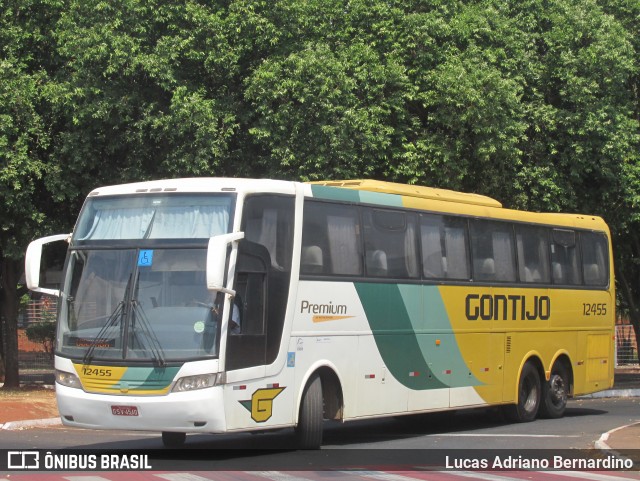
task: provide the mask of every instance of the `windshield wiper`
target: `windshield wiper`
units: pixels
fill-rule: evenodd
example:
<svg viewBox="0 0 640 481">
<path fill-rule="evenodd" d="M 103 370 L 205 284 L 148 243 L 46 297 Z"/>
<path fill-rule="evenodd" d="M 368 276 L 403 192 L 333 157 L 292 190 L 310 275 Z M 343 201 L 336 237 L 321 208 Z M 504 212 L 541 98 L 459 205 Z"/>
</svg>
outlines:
<svg viewBox="0 0 640 481">
<path fill-rule="evenodd" d="M 132 320 L 133 335 L 136 336 L 137 331 L 136 328 L 135 320 L 139 320 L 139 331 L 143 333 L 146 340 L 146 342 L 141 342 L 144 348 L 151 352 L 153 359 L 157 362 L 159 366 L 164 367 L 166 364 L 164 352 L 158 339 L 140 303 L 135 299 L 131 301 L 133 309 L 133 322 Z"/>
<path fill-rule="evenodd" d="M 131 298 L 130 289 L 132 278 L 132 274 L 130 274 L 125 288 L 123 301 L 121 300 L 91 343 L 83 358 L 83 364 L 86 365 L 90 363 L 93 357 L 93 354 L 96 348 L 101 342 L 109 329 L 116 325 L 118 320 L 121 319 L 126 323 L 127 312 L 125 308 L 130 301 Z M 126 331 L 126 324 L 125 326 L 125 333 Z"/>
<path fill-rule="evenodd" d="M 109 329 L 115 326 L 122 315 L 124 308 L 124 301 L 120 301 L 101 329 L 91 343 L 83 358 L 83 364 L 86 365 L 90 363 L 93 357 L 93 354 L 97 346 L 105 339 Z"/>
</svg>

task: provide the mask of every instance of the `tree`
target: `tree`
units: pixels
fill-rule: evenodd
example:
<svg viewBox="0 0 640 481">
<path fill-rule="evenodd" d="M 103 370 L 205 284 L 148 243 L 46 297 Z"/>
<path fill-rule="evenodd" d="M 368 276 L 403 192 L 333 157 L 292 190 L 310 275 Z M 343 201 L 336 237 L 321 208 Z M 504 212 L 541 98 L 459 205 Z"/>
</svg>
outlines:
<svg viewBox="0 0 640 481">
<path fill-rule="evenodd" d="M 41 344 L 45 352 L 53 359 L 56 334 L 56 323 L 52 320 L 50 321 L 44 321 L 32 324 L 26 328 L 25 333 L 30 341 Z"/>
<path fill-rule="evenodd" d="M 638 143 L 636 139 L 634 152 L 622 159 L 620 201 L 612 209 L 618 214 L 614 232 L 616 274 L 618 282 L 621 314 L 628 317 L 633 327 L 636 339 L 636 353 L 640 353 L 640 237 L 638 233 L 640 229 L 640 160 L 638 156 Z M 628 0 L 599 1 L 603 10 L 614 17 L 624 28 L 626 32 L 637 32 L 640 27 L 640 3 Z M 640 38 L 634 34 L 629 36 L 635 54 L 632 72 L 624 91 L 629 98 L 629 109 L 635 125 L 637 135 L 640 118 L 640 66 L 638 54 L 640 50 Z"/>
<path fill-rule="evenodd" d="M 238 128 L 238 102 L 234 87 L 235 58 L 226 38 L 222 6 L 203 7 L 194 2 L 161 3 L 120 0 L 113 2 L 89 1 L 71 1 L 59 24 L 58 38 L 61 46 L 59 52 L 65 62 L 62 83 L 68 118 L 56 155 L 70 174 L 61 179 L 63 191 L 87 191 L 98 185 L 161 177 L 212 175 L 228 175 L 243 168 L 235 164 L 234 143 Z"/>
<path fill-rule="evenodd" d="M 640 243 L 634 234 L 639 228 L 639 133 L 638 4 L 628 0 L 524 0 L 520 2 L 439 0 L 256 0 L 163 2 L 131 0 L 30 0 L 5 3 L 0 19 L 3 68 L 0 72 L 0 195 L 5 206 L 0 245 L 5 344 L 14 351 L 11 329 L 22 253 L 31 237 L 70 229 L 74 222 L 60 213 L 75 215 L 84 196 L 96 186 L 161 177 L 220 175 L 304 179 L 368 177 L 442 187 L 491 195 L 510 207 L 549 211 L 585 212 L 602 215 L 612 228 L 623 303 L 637 328 L 640 317 Z"/>
<path fill-rule="evenodd" d="M 2 52 L 0 74 L 0 158 L 2 162 L 0 170 L 0 201 L 4 206 L 0 214 L 2 225 L 0 232 L 0 294 L 2 325 L 2 355 L 5 371 L 4 384 L 8 389 L 19 385 L 17 358 L 17 326 L 18 300 L 24 288 L 17 286 L 22 273 L 22 262 L 26 245 L 38 232 L 46 231 L 52 219 L 59 220 L 61 216 L 48 217 L 46 209 L 53 207 L 45 187 L 45 179 L 50 171 L 47 159 L 52 147 L 51 139 L 56 123 L 48 106 L 50 73 L 56 69 L 55 43 L 46 27 L 55 23 L 61 7 L 60 3 L 54 0 L 4 1 L 0 21 L 0 48 Z"/>
<path fill-rule="evenodd" d="M 362 43 L 356 43 L 335 49 L 325 44 L 308 44 L 303 50 L 292 53 L 283 58 L 276 56 L 265 61 L 247 80 L 246 96 L 254 105 L 258 118 L 249 131 L 268 154 L 260 160 L 267 175 L 286 178 L 319 179 L 329 176 L 341 178 L 368 177 L 384 177 L 398 143 L 396 122 L 401 122 L 404 115 L 404 92 L 407 88 L 407 78 L 401 65 L 392 56 L 382 57 L 372 48 Z"/>
</svg>

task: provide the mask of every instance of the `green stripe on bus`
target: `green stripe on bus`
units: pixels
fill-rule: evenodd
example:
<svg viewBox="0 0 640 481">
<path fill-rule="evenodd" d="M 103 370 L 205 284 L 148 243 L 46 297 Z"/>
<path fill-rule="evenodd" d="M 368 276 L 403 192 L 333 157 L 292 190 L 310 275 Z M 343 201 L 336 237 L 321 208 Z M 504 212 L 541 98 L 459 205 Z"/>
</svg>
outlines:
<svg viewBox="0 0 640 481">
<path fill-rule="evenodd" d="M 130 390 L 160 390 L 165 388 L 171 384 L 180 367 L 153 368 L 143 367 L 129 367 L 121 379 L 120 383 L 124 382 L 128 384 Z"/>
<path fill-rule="evenodd" d="M 368 319 L 377 347 L 390 373 L 402 384 L 410 389 L 419 390 L 453 387 L 473 386 L 482 384 L 468 369 L 457 344 L 445 309 L 437 287 L 433 286 L 405 285 L 373 283 L 356 283 L 355 286 Z"/>
<path fill-rule="evenodd" d="M 474 386 L 482 384 L 470 371 L 459 348 L 441 295 L 438 286 L 404 285 L 398 286 L 406 306 L 415 306 L 411 312 L 412 325 L 424 357 L 430 364 L 432 369 L 443 382 L 451 387 L 459 387 Z"/>
<path fill-rule="evenodd" d="M 360 202 L 367 204 L 373 204 L 382 206 L 395 207 L 402 207 L 402 196 L 398 195 L 387 194 L 374 192 L 360 191 Z"/>
<path fill-rule="evenodd" d="M 319 185 L 311 185 L 313 197 L 321 199 L 354 202 L 359 202 L 359 195 L 358 191 L 349 189 L 344 189 Z"/>
<path fill-rule="evenodd" d="M 433 389 L 448 387 L 438 379 L 429 367 L 414 331 L 408 310 L 397 285 L 393 284 L 361 283 L 356 283 L 355 286 L 368 319 L 378 349 L 390 373 L 405 387 L 416 390 Z M 417 376 L 411 374 L 416 372 L 421 374 Z"/>
<path fill-rule="evenodd" d="M 392 207 L 402 207 L 402 196 L 368 191 L 364 191 L 319 185 L 312 184 L 311 189 L 314 198 L 339 201 L 369 204 Z"/>
</svg>

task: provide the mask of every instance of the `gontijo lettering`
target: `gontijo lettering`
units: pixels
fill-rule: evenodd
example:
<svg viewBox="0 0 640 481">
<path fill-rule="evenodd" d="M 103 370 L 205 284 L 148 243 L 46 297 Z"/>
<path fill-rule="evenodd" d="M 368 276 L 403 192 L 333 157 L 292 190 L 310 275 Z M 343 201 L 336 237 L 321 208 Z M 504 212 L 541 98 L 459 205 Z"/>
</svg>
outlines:
<svg viewBox="0 0 640 481">
<path fill-rule="evenodd" d="M 467 320 L 549 320 L 551 312 L 551 302 L 549 296 L 535 296 L 529 297 L 522 295 L 488 295 L 470 294 L 466 296 L 465 307 L 465 312 Z"/>
</svg>

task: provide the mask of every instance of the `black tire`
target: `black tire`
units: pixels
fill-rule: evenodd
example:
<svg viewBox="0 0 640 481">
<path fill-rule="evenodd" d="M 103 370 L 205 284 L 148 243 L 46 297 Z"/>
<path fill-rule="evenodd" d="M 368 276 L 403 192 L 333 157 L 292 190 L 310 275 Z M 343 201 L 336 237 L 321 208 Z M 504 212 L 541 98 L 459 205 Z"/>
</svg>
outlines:
<svg viewBox="0 0 640 481">
<path fill-rule="evenodd" d="M 297 449 L 319 449 L 322 443 L 323 431 L 323 405 L 322 386 L 320 377 L 315 373 L 309 380 L 303 393 L 299 414 L 298 423 L 295 429 L 296 445 Z"/>
<path fill-rule="evenodd" d="M 551 372 L 550 381 L 542 383 L 542 397 L 540 409 L 540 414 L 542 417 L 555 419 L 563 416 L 566 408 L 570 388 L 569 375 L 567 368 L 563 363 L 560 362 L 555 364 Z"/>
<path fill-rule="evenodd" d="M 186 439 L 186 433 L 180 432 L 162 432 L 162 441 L 164 446 L 169 448 L 180 447 L 185 443 Z"/>
<path fill-rule="evenodd" d="M 515 422 L 530 422 L 536 419 L 541 403 L 541 386 L 540 377 L 538 371 L 532 363 L 528 362 L 523 367 L 519 381 L 517 402 L 513 405 L 505 406 L 504 413 L 509 420 Z"/>
</svg>

